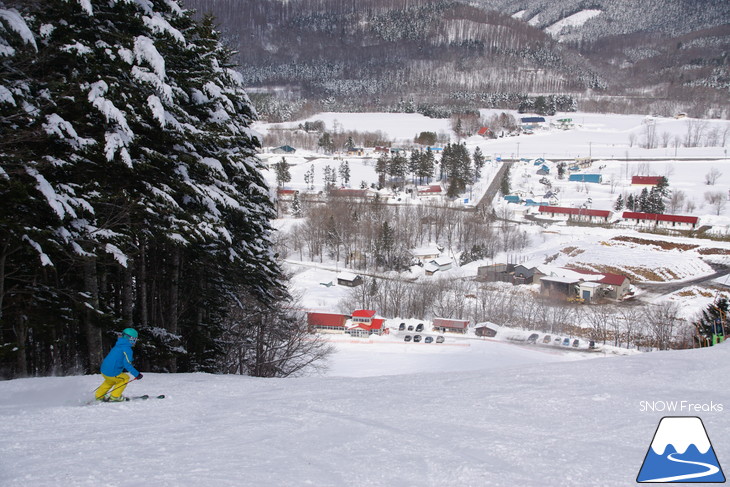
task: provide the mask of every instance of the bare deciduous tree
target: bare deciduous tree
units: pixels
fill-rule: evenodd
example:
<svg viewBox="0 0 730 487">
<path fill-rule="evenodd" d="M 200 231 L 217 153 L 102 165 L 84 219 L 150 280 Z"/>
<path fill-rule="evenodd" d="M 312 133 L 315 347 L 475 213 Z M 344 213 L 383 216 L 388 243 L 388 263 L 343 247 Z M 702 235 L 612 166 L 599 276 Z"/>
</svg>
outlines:
<svg viewBox="0 0 730 487">
<path fill-rule="evenodd" d="M 720 215 L 721 212 L 725 209 L 727 204 L 727 200 L 724 193 L 720 192 L 706 192 L 704 195 L 705 201 L 712 206 L 714 210 L 716 215 Z"/>
<path fill-rule="evenodd" d="M 715 185 L 718 179 L 722 176 L 722 172 L 717 169 L 718 168 L 712 167 L 705 176 L 705 184 L 708 185 Z"/>
<path fill-rule="evenodd" d="M 679 305 L 675 302 L 665 302 L 658 305 L 651 305 L 644 308 L 643 313 L 645 322 L 651 335 L 653 346 L 660 350 L 668 350 L 671 346 L 675 329 L 681 322 Z"/>
</svg>

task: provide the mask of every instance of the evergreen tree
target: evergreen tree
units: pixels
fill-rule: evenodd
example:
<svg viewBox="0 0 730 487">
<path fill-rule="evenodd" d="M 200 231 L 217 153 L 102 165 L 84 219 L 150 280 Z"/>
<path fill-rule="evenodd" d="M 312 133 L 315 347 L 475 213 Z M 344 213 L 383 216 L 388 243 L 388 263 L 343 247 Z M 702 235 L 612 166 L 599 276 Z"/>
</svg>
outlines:
<svg viewBox="0 0 730 487">
<path fill-rule="evenodd" d="M 614 210 L 619 211 L 623 209 L 624 207 L 624 200 L 622 194 L 619 194 L 614 206 Z"/>
<path fill-rule="evenodd" d="M 474 166 L 474 181 L 481 179 L 481 172 L 485 164 L 485 158 L 480 148 L 478 146 L 474 151 L 472 158 Z"/>
<path fill-rule="evenodd" d="M 353 139 L 352 136 L 348 136 L 348 137 L 345 144 L 345 148 L 347 151 L 351 151 L 355 148 L 355 144 Z"/>
<path fill-rule="evenodd" d="M 277 184 L 280 188 L 286 183 L 290 182 L 291 180 L 290 165 L 286 161 L 286 159 L 282 157 L 281 161 L 277 162 L 274 167 L 275 172 L 276 174 Z"/>
<path fill-rule="evenodd" d="M 650 205 L 649 192 L 647 188 L 643 188 L 640 194 L 636 203 L 638 207 L 640 212 L 652 213 L 652 209 Z"/>
<path fill-rule="evenodd" d="M 378 159 L 376 163 L 375 171 L 378 176 L 378 186 L 381 188 L 385 187 L 386 182 L 390 164 L 389 158 L 387 154 L 383 153 Z"/>
<path fill-rule="evenodd" d="M 324 132 L 320 138 L 318 142 L 318 146 L 322 148 L 326 153 L 332 153 L 334 150 L 334 142 L 329 132 Z"/>
<path fill-rule="evenodd" d="M 714 334 L 722 334 L 728 331 L 727 315 L 730 308 L 730 304 L 726 298 L 720 298 L 714 303 L 709 305 L 706 309 L 702 311 L 701 316 L 698 321 L 694 323 L 697 333 L 698 346 L 706 346 L 712 343 L 712 338 Z"/>
<path fill-rule="evenodd" d="M 423 152 L 422 152 L 419 158 L 419 163 L 417 171 L 417 175 L 419 179 L 419 184 L 424 182 L 424 179 L 427 184 L 434 175 L 435 163 L 435 157 L 433 152 L 430 148 Z"/>
<path fill-rule="evenodd" d="M 349 184 L 350 178 L 350 171 L 349 164 L 347 160 L 343 160 L 343 161 L 340 165 L 338 170 L 340 178 L 342 181 L 344 185 L 345 185 Z"/>
<path fill-rule="evenodd" d="M 301 218 L 303 215 L 303 211 L 302 207 L 301 202 L 298 195 L 298 191 L 293 194 L 294 195 L 291 208 L 292 214 L 295 218 Z"/>
<path fill-rule="evenodd" d="M 626 208 L 629 209 L 634 212 L 636 211 L 636 202 L 635 198 L 633 194 L 630 194 L 626 199 Z"/>
<path fill-rule="evenodd" d="M 14 98 L 38 101 L 23 105 L 24 115 L 6 115 L 4 103 L 0 123 L 15 125 L 16 138 L 2 143 L 0 193 L 4 202 L 2 213 L 2 289 L 14 288 L 13 299 L 3 290 L 1 343 L 16 343 L 14 356 L 0 356 L 0 367 L 9 366 L 12 375 L 24 375 L 31 365 L 37 374 L 81 365 L 92 371 L 98 366 L 104 344 L 116 338 L 109 331 L 132 325 L 142 330 L 141 351 L 159 370 L 217 370 L 230 299 L 242 289 L 264 308 L 284 293 L 280 269 L 269 249 L 273 208 L 255 154 L 260 142 L 249 128 L 254 116 L 239 75 L 230 66 L 231 51 L 223 46 L 210 18 L 198 23 L 173 0 L 151 0 L 147 2 L 38 2 L 16 4 L 28 27 L 21 35 L 6 24 L 0 31 L 3 41 L 13 46 L 14 56 L 3 59 L 3 86 L 10 85 Z M 27 206 L 22 222 L 10 212 Z"/>
</svg>

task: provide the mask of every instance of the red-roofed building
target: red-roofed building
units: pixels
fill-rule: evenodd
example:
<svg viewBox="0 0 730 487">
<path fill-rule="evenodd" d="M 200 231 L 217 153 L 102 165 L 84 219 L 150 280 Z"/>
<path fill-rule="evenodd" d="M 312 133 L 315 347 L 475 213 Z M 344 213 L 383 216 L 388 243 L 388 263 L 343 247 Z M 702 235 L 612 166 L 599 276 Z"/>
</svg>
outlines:
<svg viewBox="0 0 730 487">
<path fill-rule="evenodd" d="M 307 317 L 308 325 L 310 330 L 325 333 L 338 333 L 349 334 L 352 336 L 368 336 L 372 334 L 381 335 L 390 332 L 384 325 L 385 319 L 375 317 L 376 312 L 372 310 L 356 310 L 350 315 L 330 313 L 308 312 Z"/>
<path fill-rule="evenodd" d="M 631 183 L 632 185 L 645 186 L 655 186 L 659 185 L 662 181 L 663 177 L 661 176 L 633 176 Z"/>
<path fill-rule="evenodd" d="M 417 191 L 418 196 L 440 196 L 444 194 L 443 189 L 440 185 L 431 185 L 427 186 L 418 186 Z"/>
<path fill-rule="evenodd" d="M 308 326 L 311 332 L 315 330 L 327 333 L 345 333 L 345 323 L 349 317 L 347 315 L 330 313 L 308 312 L 307 317 Z"/>
<path fill-rule="evenodd" d="M 493 132 L 487 127 L 481 127 L 476 134 L 485 138 L 493 138 Z"/>
<path fill-rule="evenodd" d="M 299 193 L 299 190 L 281 188 L 277 188 L 277 195 L 280 200 L 293 199 L 295 195 Z"/>
<path fill-rule="evenodd" d="M 366 199 L 370 199 L 374 198 L 375 194 L 373 191 L 366 189 L 342 188 L 337 189 L 332 189 L 329 193 L 330 197 L 341 198 Z"/>
<path fill-rule="evenodd" d="M 372 310 L 355 310 L 352 314 L 351 319 L 346 323 L 347 333 L 353 336 L 367 336 L 372 334 L 381 335 L 388 332 L 388 329 L 383 327 L 385 320 L 381 318 L 375 318 L 376 311 Z"/>
<path fill-rule="evenodd" d="M 466 333 L 469 325 L 469 321 L 467 320 L 446 319 L 442 318 L 435 318 L 432 323 L 432 327 L 434 331 L 443 332 L 449 332 Z"/>
<path fill-rule="evenodd" d="M 699 222 L 699 218 L 694 216 L 688 216 L 648 213 L 625 211 L 622 216 L 625 223 L 632 223 L 639 226 L 654 226 L 663 228 L 685 230 L 691 230 L 697 228 Z"/>
<path fill-rule="evenodd" d="M 582 208 L 572 208 L 540 205 L 537 211 L 542 215 L 548 216 L 552 218 L 561 218 L 567 220 L 573 220 L 594 223 L 607 223 L 612 214 L 612 211 L 602 210 L 597 210 Z"/>
<path fill-rule="evenodd" d="M 594 290 L 580 289 L 580 297 L 587 301 L 592 300 L 589 298 L 594 298 L 594 294 L 598 292 L 598 297 L 604 297 L 614 299 L 620 299 L 629 292 L 631 283 L 628 277 L 619 274 L 607 273 L 599 273 L 576 269 L 569 269 L 575 272 L 589 276 L 603 276 L 599 279 L 586 279 L 586 281 L 601 285 Z M 588 291 L 591 296 L 585 296 Z"/>
</svg>

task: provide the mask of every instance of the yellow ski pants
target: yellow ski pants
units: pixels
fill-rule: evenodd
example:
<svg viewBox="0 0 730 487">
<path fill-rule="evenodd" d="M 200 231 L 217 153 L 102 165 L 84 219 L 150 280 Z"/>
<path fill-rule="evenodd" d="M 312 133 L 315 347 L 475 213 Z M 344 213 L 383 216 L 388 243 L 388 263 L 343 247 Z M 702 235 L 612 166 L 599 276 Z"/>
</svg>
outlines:
<svg viewBox="0 0 730 487">
<path fill-rule="evenodd" d="M 113 389 L 111 393 L 111 397 L 117 399 L 121 397 L 123 392 L 126 387 L 130 377 L 127 373 L 122 373 L 115 377 L 110 377 L 102 374 L 104 381 L 96 391 L 95 395 L 96 399 L 100 399 L 104 397 L 110 389 Z"/>
</svg>

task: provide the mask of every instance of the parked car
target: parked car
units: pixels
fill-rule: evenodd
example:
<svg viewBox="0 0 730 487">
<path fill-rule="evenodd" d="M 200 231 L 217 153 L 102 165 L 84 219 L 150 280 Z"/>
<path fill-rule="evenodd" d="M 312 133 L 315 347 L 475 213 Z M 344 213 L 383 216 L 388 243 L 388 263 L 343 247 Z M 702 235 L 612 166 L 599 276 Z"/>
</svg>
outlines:
<svg viewBox="0 0 730 487">
<path fill-rule="evenodd" d="M 406 324 L 405 323 L 401 323 L 399 326 L 399 331 L 404 331 L 406 326 Z"/>
<path fill-rule="evenodd" d="M 566 337 L 563 341 L 562 344 L 564 346 L 570 346 L 570 339 Z"/>
<path fill-rule="evenodd" d="M 421 340 L 421 335 L 416 335 L 413 337 L 413 341 L 416 342 L 420 342 Z"/>
<path fill-rule="evenodd" d="M 545 344 L 549 344 L 551 342 L 552 338 L 550 335 L 546 335 L 543 339 L 543 343 Z"/>
<path fill-rule="evenodd" d="M 404 341 L 406 342 L 410 342 L 412 338 L 411 335 L 407 335 L 404 337 Z"/>
<path fill-rule="evenodd" d="M 579 339 L 575 339 L 572 344 L 573 347 L 578 348 L 579 346 Z"/>
<path fill-rule="evenodd" d="M 596 348 L 595 341 L 591 340 L 589 343 L 589 349 L 594 349 Z"/>
<path fill-rule="evenodd" d="M 527 340 L 527 343 L 536 343 L 537 340 L 539 336 L 537 333 L 534 333 L 530 335 Z"/>
<path fill-rule="evenodd" d="M 561 344 L 562 340 L 560 337 L 556 337 L 553 342 L 553 345 L 557 345 L 559 346 Z"/>
<path fill-rule="evenodd" d="M 438 336 L 436 339 L 436 343 L 443 343 L 445 340 L 446 339 L 442 336 Z"/>
<path fill-rule="evenodd" d="M 433 341 L 433 337 L 431 336 L 427 336 L 424 341 L 426 343 L 432 343 Z"/>
<path fill-rule="evenodd" d="M 409 331 L 413 331 L 413 327 L 414 329 L 413 325 L 409 325 L 407 329 Z"/>
<path fill-rule="evenodd" d="M 416 327 L 415 331 L 418 332 L 422 332 L 424 328 L 424 327 L 423 323 L 419 323 Z"/>
</svg>

